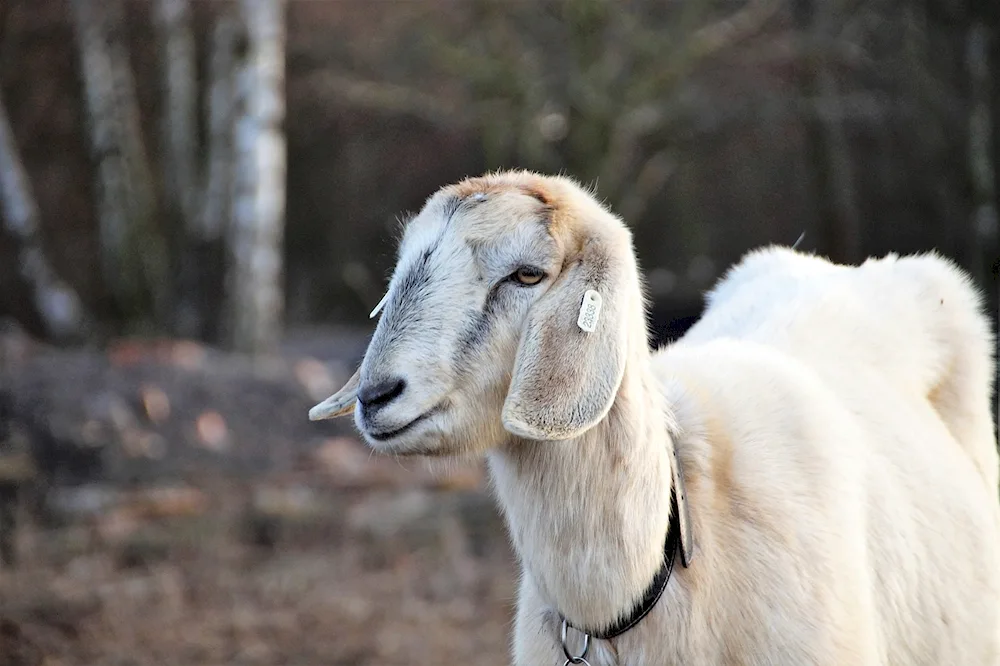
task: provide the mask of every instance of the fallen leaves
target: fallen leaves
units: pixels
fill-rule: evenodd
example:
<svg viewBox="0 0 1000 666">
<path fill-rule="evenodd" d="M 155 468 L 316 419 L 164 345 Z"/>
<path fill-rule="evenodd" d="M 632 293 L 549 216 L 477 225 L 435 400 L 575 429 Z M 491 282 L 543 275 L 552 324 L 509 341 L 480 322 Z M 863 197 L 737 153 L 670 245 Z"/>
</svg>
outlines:
<svg viewBox="0 0 1000 666">
<path fill-rule="evenodd" d="M 293 372 L 296 378 L 306 391 L 311 399 L 318 402 L 329 396 L 338 388 L 333 375 L 325 364 L 313 358 L 306 358 L 294 363 Z"/>
<path fill-rule="evenodd" d="M 108 358 L 112 365 L 118 367 L 134 366 L 144 362 L 151 362 L 174 365 L 189 370 L 197 370 L 206 361 L 207 349 L 199 343 L 188 340 L 156 340 L 122 339 L 110 343 L 107 350 Z"/>
<path fill-rule="evenodd" d="M 198 440 L 203 447 L 211 451 L 222 452 L 228 450 L 230 443 L 229 431 L 225 420 L 219 412 L 212 410 L 208 410 L 201 413 L 196 420 L 196 429 Z"/>
<path fill-rule="evenodd" d="M 161 424 L 168 420 L 170 416 L 170 401 L 165 392 L 155 385 L 147 384 L 142 384 L 139 390 L 141 402 L 150 421 L 156 424 Z"/>
<path fill-rule="evenodd" d="M 41 666 L 44 661 L 44 655 L 37 645 L 26 636 L 19 625 L 9 618 L 0 617 L 0 663 L 4 666 Z"/>
<path fill-rule="evenodd" d="M 122 540 L 136 531 L 145 523 L 181 517 L 201 516 L 209 507 L 208 497 L 200 490 L 187 486 L 167 486 L 150 488 L 119 495 L 111 508 L 102 512 L 97 521 L 97 528 L 102 537 L 110 541 Z"/>
</svg>

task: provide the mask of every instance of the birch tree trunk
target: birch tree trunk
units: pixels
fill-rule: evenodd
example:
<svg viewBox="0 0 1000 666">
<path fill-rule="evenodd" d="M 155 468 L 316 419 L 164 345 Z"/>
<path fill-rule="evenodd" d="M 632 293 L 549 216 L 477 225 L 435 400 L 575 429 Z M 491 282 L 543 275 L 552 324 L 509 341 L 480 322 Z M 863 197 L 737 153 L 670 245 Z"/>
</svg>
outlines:
<svg viewBox="0 0 1000 666">
<path fill-rule="evenodd" d="M 282 128 L 285 110 L 284 87 L 285 53 L 285 0 L 241 0 L 240 6 L 246 29 L 246 50 L 237 73 L 237 117 L 234 127 L 235 172 L 233 192 L 233 219 L 229 230 L 230 274 L 227 282 L 233 348 L 252 354 L 263 354 L 273 349 L 280 340 L 283 315 L 283 242 L 285 207 L 286 147 Z"/>
<path fill-rule="evenodd" d="M 139 113 L 124 35 L 124 21 L 121 0 L 71 0 L 81 61 L 81 70 L 88 112 L 91 148 L 98 171 L 98 205 L 103 277 L 119 307 L 127 317 L 139 319 L 152 315 L 162 321 L 166 316 L 166 252 L 155 222 L 156 206 L 154 183 L 141 129 Z"/>
<path fill-rule="evenodd" d="M 0 98 L 0 211 L 4 229 L 17 241 L 19 268 L 33 295 L 34 305 L 49 335 L 56 340 L 82 339 L 86 332 L 86 322 L 83 308 L 75 291 L 55 274 L 45 256 L 39 231 L 39 212 L 29 180 L 18 151 L 3 101 Z"/>
</svg>

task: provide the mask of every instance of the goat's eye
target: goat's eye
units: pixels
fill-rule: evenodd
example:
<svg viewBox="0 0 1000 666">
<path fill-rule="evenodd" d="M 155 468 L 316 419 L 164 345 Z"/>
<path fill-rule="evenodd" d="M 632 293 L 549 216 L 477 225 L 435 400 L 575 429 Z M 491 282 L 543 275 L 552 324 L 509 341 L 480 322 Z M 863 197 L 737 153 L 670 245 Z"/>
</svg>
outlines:
<svg viewBox="0 0 1000 666">
<path fill-rule="evenodd" d="M 510 277 L 521 285 L 530 286 L 538 284 L 545 276 L 545 272 L 537 268 L 529 266 L 524 266 L 517 269 Z"/>
</svg>

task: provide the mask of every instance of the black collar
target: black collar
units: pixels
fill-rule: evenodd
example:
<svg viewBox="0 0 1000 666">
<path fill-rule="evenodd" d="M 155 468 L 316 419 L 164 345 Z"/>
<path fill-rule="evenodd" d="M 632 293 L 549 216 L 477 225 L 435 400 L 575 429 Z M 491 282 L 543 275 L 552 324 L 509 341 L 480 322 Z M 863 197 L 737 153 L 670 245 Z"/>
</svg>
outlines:
<svg viewBox="0 0 1000 666">
<path fill-rule="evenodd" d="M 574 627 L 579 631 L 588 635 L 593 638 L 606 640 L 617 637 L 635 626 L 653 609 L 665 590 L 671 575 L 679 546 L 681 529 L 677 498 L 672 489 L 671 495 L 672 513 L 664 546 L 664 562 L 642 597 L 629 614 L 602 631 L 587 630 Z M 560 619 L 565 621 L 564 617 L 560 615 Z M 569 626 L 573 625 L 566 621 Z"/>
</svg>

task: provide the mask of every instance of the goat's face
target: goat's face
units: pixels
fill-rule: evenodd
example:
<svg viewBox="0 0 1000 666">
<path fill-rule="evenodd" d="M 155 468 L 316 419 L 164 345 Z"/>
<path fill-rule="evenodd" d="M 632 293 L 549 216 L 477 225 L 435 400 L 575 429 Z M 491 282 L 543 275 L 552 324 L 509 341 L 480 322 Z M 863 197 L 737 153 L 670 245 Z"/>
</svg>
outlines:
<svg viewBox="0 0 1000 666">
<path fill-rule="evenodd" d="M 357 427 L 374 449 L 399 454 L 448 454 L 481 452 L 515 436 L 530 439 L 564 439 L 577 436 L 601 420 L 612 404 L 623 374 L 630 325 L 642 328 L 639 339 L 645 344 L 641 298 L 629 231 L 589 195 L 568 180 L 518 172 L 473 179 L 439 190 L 406 226 L 379 322 L 359 370 L 343 389 L 309 413 L 314 420 L 353 413 Z"/>
</svg>

